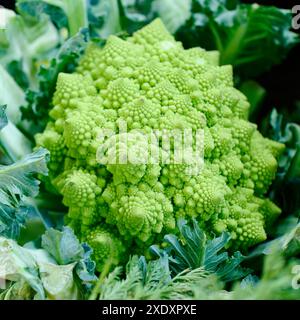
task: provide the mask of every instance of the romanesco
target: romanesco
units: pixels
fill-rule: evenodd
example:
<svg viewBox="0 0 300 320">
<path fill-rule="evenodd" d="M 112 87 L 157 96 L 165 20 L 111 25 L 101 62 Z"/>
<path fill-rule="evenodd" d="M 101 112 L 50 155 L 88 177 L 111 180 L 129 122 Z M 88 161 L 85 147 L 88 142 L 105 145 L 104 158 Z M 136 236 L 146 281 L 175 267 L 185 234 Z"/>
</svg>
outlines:
<svg viewBox="0 0 300 320">
<path fill-rule="evenodd" d="M 258 131 L 256 125 L 248 122 L 249 103 L 244 95 L 233 87 L 232 66 L 218 66 L 218 51 L 211 52 L 198 48 L 186 50 L 166 29 L 160 20 L 156 19 L 152 23 L 135 33 L 126 40 L 110 35 L 103 49 L 91 42 L 83 56 L 75 73 L 71 74 L 59 73 L 50 115 L 51 119 L 44 132 L 36 136 L 36 143 L 49 149 L 51 153 L 50 174 L 52 185 L 63 195 L 64 203 L 69 209 L 67 220 L 81 239 L 92 245 L 99 272 L 107 258 L 112 258 L 115 264 L 121 263 L 126 254 L 138 252 L 148 244 L 158 242 L 167 232 L 174 231 L 177 218 L 195 219 L 210 236 L 227 230 L 231 235 L 231 246 L 243 250 L 266 239 L 266 229 L 279 214 L 281 209 L 264 196 L 276 174 L 277 164 L 276 159 L 284 149 L 283 145 L 264 138 Z M 179 163 L 175 161 L 154 163 L 140 161 L 148 156 L 147 148 L 163 158 L 167 150 L 161 141 L 169 130 L 192 130 L 194 138 L 196 130 L 204 130 L 204 165 L 202 169 L 201 156 L 192 163 Z M 128 163 L 113 163 L 114 158 L 125 153 L 121 151 L 127 148 Z M 171 160 L 175 160 L 174 152 L 176 141 L 171 139 Z M 143 133 L 152 133 L 150 141 L 142 139 Z M 122 131 L 122 120 L 127 126 L 127 132 Z M 101 164 L 98 157 L 99 148 L 104 151 L 100 154 Z M 193 150 L 199 147 L 192 143 Z M 104 128 L 109 134 L 103 135 Z"/>
</svg>

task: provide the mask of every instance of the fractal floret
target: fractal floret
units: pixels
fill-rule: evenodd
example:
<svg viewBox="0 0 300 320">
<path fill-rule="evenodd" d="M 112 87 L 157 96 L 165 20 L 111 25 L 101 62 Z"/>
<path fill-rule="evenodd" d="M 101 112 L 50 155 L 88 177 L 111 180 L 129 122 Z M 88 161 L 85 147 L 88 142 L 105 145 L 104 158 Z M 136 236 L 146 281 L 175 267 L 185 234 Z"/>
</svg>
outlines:
<svg viewBox="0 0 300 320">
<path fill-rule="evenodd" d="M 266 239 L 266 231 L 280 213 L 280 209 L 267 198 L 268 189 L 276 175 L 278 157 L 284 151 L 284 145 L 265 138 L 258 131 L 256 125 L 248 121 L 249 104 L 246 97 L 233 86 L 232 66 L 218 66 L 218 51 L 206 51 L 200 48 L 184 49 L 181 43 L 176 41 L 158 18 L 125 40 L 111 35 L 103 48 L 90 42 L 74 74 L 59 74 L 50 115 L 51 119 L 44 132 L 36 136 L 36 145 L 46 147 L 51 153 L 49 182 L 63 197 L 63 201 L 69 211 L 65 219 L 80 238 L 93 248 L 98 270 L 101 271 L 107 258 L 115 264 L 121 263 L 127 255 L 143 251 L 150 244 L 161 243 L 164 234 L 176 232 L 176 219 L 196 219 L 201 227 L 211 236 L 227 232 L 231 235 L 230 246 L 243 251 Z M 191 132 L 190 149 L 183 152 L 183 157 L 194 161 L 178 161 L 178 132 Z M 203 144 L 198 144 L 193 140 L 202 132 Z M 169 145 L 163 143 L 169 135 Z M 195 158 L 192 153 L 199 154 Z"/>
</svg>

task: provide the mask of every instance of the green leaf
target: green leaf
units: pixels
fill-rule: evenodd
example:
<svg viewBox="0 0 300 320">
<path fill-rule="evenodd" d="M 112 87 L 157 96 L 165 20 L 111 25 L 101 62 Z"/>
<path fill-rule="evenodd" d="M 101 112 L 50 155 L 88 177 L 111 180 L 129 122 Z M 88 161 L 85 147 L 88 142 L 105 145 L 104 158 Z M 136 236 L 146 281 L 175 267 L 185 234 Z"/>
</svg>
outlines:
<svg viewBox="0 0 300 320">
<path fill-rule="evenodd" d="M 30 209 L 31 208 L 25 207 L 16 208 L 5 205 L 0 205 L 0 235 L 11 239 L 16 239 L 20 236 L 21 229 L 24 225 Z"/>
<path fill-rule="evenodd" d="M 216 274 L 222 281 L 227 282 L 233 281 L 244 277 L 252 271 L 249 269 L 243 268 L 239 265 L 244 261 L 245 257 L 238 251 L 231 256 L 229 256 L 228 252 L 224 252 L 224 248 L 230 239 L 230 235 L 227 233 L 223 233 L 221 236 L 208 241 L 206 245 L 204 264 L 205 271 L 206 270 Z"/>
<path fill-rule="evenodd" d="M 40 247 L 40 241 L 26 243 L 22 248 L 15 240 L 5 238 L 0 236 L 0 278 L 11 281 L 9 288 L 0 295 L 0 299 L 7 299 L 11 298 L 22 299 L 26 296 L 30 299 L 49 299 L 53 300 L 68 299 L 84 299 L 89 292 L 97 279 L 94 273 L 95 268 L 95 264 L 90 258 L 91 254 L 91 250 L 86 244 L 80 245 L 78 240 L 74 235 L 71 229 L 66 227 L 62 232 L 51 229 L 44 234 L 42 241 L 46 242 L 44 249 Z M 69 263 L 61 264 L 54 259 L 53 252 L 57 253 L 57 250 L 68 250 L 67 257 L 65 252 L 60 252 L 60 258 L 64 256 L 65 260 Z M 28 290 L 16 290 L 16 287 L 24 287 L 24 282 L 30 286 L 33 290 L 29 296 Z M 12 285 L 14 288 L 13 292 L 8 292 Z M 73 257 L 71 252 L 74 248 Z M 78 250 L 82 251 L 79 254 Z"/>
<path fill-rule="evenodd" d="M 38 194 L 39 186 L 39 181 L 33 176 L 38 173 L 45 175 L 47 175 L 48 171 L 46 164 L 49 156 L 49 152 L 45 149 L 40 148 L 36 151 L 28 155 L 23 159 L 13 164 L 8 166 L 4 166 L 0 165 L 0 201 L 1 205 L 5 205 L 14 207 L 18 207 L 19 203 L 23 200 L 24 196 L 29 197 L 33 197 Z"/>
<path fill-rule="evenodd" d="M 89 292 L 91 289 L 93 284 L 97 279 L 95 275 L 95 262 L 91 259 L 92 251 L 90 247 L 86 244 L 81 244 L 71 228 L 67 227 L 63 227 L 62 231 L 56 230 L 52 228 L 48 229 L 42 237 L 42 241 L 41 245 L 55 260 L 59 265 L 65 265 L 75 263 L 74 269 L 77 276 L 80 280 L 84 292 Z"/>
<path fill-rule="evenodd" d="M 258 82 L 252 80 L 248 80 L 248 81 L 243 82 L 239 88 L 239 90 L 245 94 L 250 104 L 249 116 L 250 120 L 254 122 L 254 120 L 255 120 L 260 107 L 265 97 L 267 92 L 266 91 Z"/>
<path fill-rule="evenodd" d="M 270 116 L 271 134 L 271 138 L 279 142 L 283 143 L 287 146 L 287 150 L 280 160 L 279 167 L 283 169 L 283 173 L 286 173 L 287 178 L 300 177 L 300 126 L 295 123 L 286 123 L 281 115 L 274 108 Z"/>
<path fill-rule="evenodd" d="M 12 281 L 18 282 L 23 280 L 27 282 L 34 290 L 38 295 L 38 299 L 45 299 L 45 294 L 44 289 L 41 281 L 39 278 L 38 266 L 36 262 L 33 258 L 29 251 L 21 247 L 13 240 L 0 237 L 0 261 L 2 261 L 0 271 L 0 278 Z M 20 299 L 23 297 L 15 297 Z"/>
<path fill-rule="evenodd" d="M 0 83 L 1 91 L 0 100 L 0 104 L 4 104 L 7 105 L 6 113 L 9 120 L 16 124 L 20 123 L 21 117 L 21 113 L 20 108 L 25 102 L 25 94 L 24 92 L 15 81 L 2 65 L 0 63 Z"/>
<path fill-rule="evenodd" d="M 8 121 L 7 125 L 1 130 L 0 135 L 0 150 L 12 161 L 9 163 L 17 161 L 21 159 L 27 155 L 32 152 L 32 144 L 30 140 L 10 121 Z"/>
<path fill-rule="evenodd" d="M 168 245 L 164 250 L 160 249 L 156 246 L 151 246 L 150 251 L 161 258 L 168 255 L 170 267 L 174 274 L 177 274 L 187 269 L 191 270 L 202 267 L 207 271 L 211 273 L 215 273 L 222 281 L 227 282 L 239 279 L 249 274 L 251 270 L 243 268 L 240 265 L 244 258 L 240 252 L 235 252 L 231 257 L 224 249 L 230 238 L 229 234 L 224 233 L 219 237 L 207 241 L 205 234 L 199 227 L 197 221 L 193 218 L 193 227 L 188 226 L 186 221 L 180 218 L 177 225 L 180 232 L 180 238 L 174 235 L 167 235 L 163 238 Z"/>
<path fill-rule="evenodd" d="M 45 212 L 36 204 L 36 198 L 34 199 L 30 199 L 31 201 L 26 201 L 27 207 L 26 205 L 27 212 L 24 223 L 21 228 L 20 233 L 17 237 L 13 237 L 18 240 L 18 244 L 23 245 L 29 242 L 34 241 L 40 238 L 45 231 L 49 224 L 45 216 Z"/>
<path fill-rule="evenodd" d="M 83 280 L 79 277 L 76 269 L 81 270 L 81 275 L 91 271 L 88 265 L 83 270 L 83 265 L 90 257 L 87 249 L 79 260 L 69 264 L 59 265 L 46 250 L 42 249 L 34 243 L 28 243 L 22 247 L 13 240 L 0 237 L 0 259 L 1 263 L 0 272 L 0 278 L 11 281 L 9 288 L 0 295 L 0 299 L 23 299 L 26 297 L 30 299 L 43 299 L 60 300 L 64 299 L 71 300 L 84 298 L 87 292 L 84 288 L 87 284 L 91 285 L 96 279 L 95 275 L 90 274 L 90 278 L 85 274 L 85 279 Z M 30 291 L 26 287 L 22 290 L 25 284 L 29 285 L 34 290 Z M 16 290 L 18 286 L 20 290 Z"/>
<path fill-rule="evenodd" d="M 24 225 L 29 212 L 34 208 L 27 204 L 29 197 L 37 195 L 39 182 L 34 176 L 36 173 L 47 174 L 47 170 L 46 163 L 48 159 L 49 153 L 46 149 L 40 149 L 35 152 L 26 156 L 25 158 L 11 165 L 7 166 L 0 165 L 0 235 L 10 238 L 15 239 L 19 237 L 21 229 Z M 6 126 L 0 134 L 0 144 L 3 148 L 4 138 L 9 133 L 13 133 L 10 127 L 15 128 L 7 119 L 4 106 L 0 106 L 0 129 Z M 11 143 L 16 142 L 18 142 L 14 134 L 12 140 L 9 135 L 9 140 Z M 19 145 L 16 143 L 16 147 Z"/>
<path fill-rule="evenodd" d="M 192 16 L 183 27 L 178 30 L 177 37 L 183 42 L 186 47 L 200 46 L 206 49 L 219 49 L 221 56 L 221 64 L 233 64 L 239 74 L 247 78 L 258 75 L 269 69 L 272 65 L 280 63 L 286 56 L 289 51 L 295 44 L 299 43 L 299 36 L 295 33 L 291 31 L 291 21 L 292 15 L 290 10 L 286 10 L 271 6 L 260 6 L 256 4 L 242 4 L 238 1 L 216 1 L 198 0 L 194 2 Z"/>
<path fill-rule="evenodd" d="M 7 48 L 9 45 L 8 39 L 6 31 L 7 27 L 8 26 L 11 19 L 16 15 L 14 11 L 9 9 L 7 9 L 1 6 L 0 9 L 0 14 L 1 18 L 0 25 L 0 57 L 1 55 L 2 48 Z"/>
<path fill-rule="evenodd" d="M 78 261 L 76 265 L 75 270 L 80 280 L 81 280 L 87 291 L 91 291 L 93 283 L 98 279 L 95 275 L 95 269 L 96 265 L 94 261 L 91 258 L 91 256 L 93 251 L 92 250 L 87 244 L 83 243 L 82 247 L 84 251 L 83 257 Z"/>
<path fill-rule="evenodd" d="M 58 265 L 51 263 L 40 261 L 38 261 L 40 277 L 44 288 L 47 294 L 47 299 L 64 300 L 76 300 L 81 298 L 78 288 L 74 280 L 73 271 L 76 263 L 65 265 Z"/>
<path fill-rule="evenodd" d="M 63 265 L 71 263 L 77 261 L 81 260 L 83 257 L 84 251 L 80 243 L 76 237 L 73 231 L 68 227 L 64 227 L 62 232 L 52 228 L 47 230 L 42 237 L 42 246 L 45 250 L 51 254 L 58 264 Z"/>
<path fill-rule="evenodd" d="M 240 265 L 245 259 L 245 258 L 240 252 L 236 252 L 230 257 L 228 257 L 228 260 L 219 265 L 215 272 L 220 279 L 224 282 L 229 282 L 237 280 L 242 278 L 249 274 L 252 270 L 250 269 L 241 267 Z"/>
<path fill-rule="evenodd" d="M 50 17 L 53 24 L 59 29 L 68 28 L 68 23 L 67 18 L 64 12 L 61 7 L 51 5 L 44 1 L 36 0 L 27 0 L 23 1 L 19 0 L 17 2 L 17 11 L 23 16 L 32 20 L 38 20 L 41 16 L 41 15 L 45 14 Z"/>
<path fill-rule="evenodd" d="M 0 60 L 0 88 L 1 86 L 0 105 L 4 104 L 8 107 L 5 110 L 7 118 L 6 126 L 0 133 L 0 148 L 3 153 L 9 157 L 12 161 L 16 161 L 20 159 L 25 155 L 31 152 L 32 148 L 31 143 L 24 135 L 16 126 L 21 124 L 21 116 L 22 116 L 20 108 L 25 102 L 25 93 L 19 86 L 14 79 L 1 64 Z M 3 119 L 3 115 L 1 118 Z"/>
<path fill-rule="evenodd" d="M 271 196 L 281 202 L 281 206 L 284 210 L 286 212 L 290 214 L 300 214 L 299 206 L 300 208 L 300 127 L 297 123 L 289 122 L 282 115 L 278 113 L 276 109 L 273 109 L 270 116 L 268 128 L 266 131 L 266 135 L 272 139 L 285 144 L 286 147 L 284 152 L 279 159 L 279 167 L 277 171 L 277 178 L 273 184 Z"/>
<path fill-rule="evenodd" d="M 64 72 L 69 73 L 73 72 L 77 64 L 79 58 L 85 49 L 88 39 L 87 30 L 83 30 L 76 35 L 65 42 L 58 52 L 55 58 L 52 59 L 49 66 L 41 66 L 40 70 L 38 74 L 39 89 L 38 91 L 32 90 L 27 90 L 26 97 L 27 105 L 21 108 L 22 112 L 24 118 L 34 122 L 35 126 L 30 133 L 33 137 L 35 133 L 43 130 L 48 120 L 48 113 L 52 105 L 51 103 L 56 84 L 57 77 L 60 72 Z"/>
<path fill-rule="evenodd" d="M 192 0 L 163 0 L 165 1 L 158 0 L 154 0 L 152 4 L 152 8 L 153 12 L 157 14 L 162 20 L 167 28 L 171 33 L 175 33 L 191 16 L 191 12 Z"/>
<path fill-rule="evenodd" d="M 294 45 L 299 42 L 298 36 L 294 33 L 290 31 L 291 12 L 287 10 L 281 10 L 275 7 L 269 7 L 254 5 L 244 6 L 242 5 L 236 9 L 231 22 L 219 16 L 218 25 L 231 28 L 227 30 L 228 38 L 225 44 L 225 48 L 221 54 L 221 64 L 233 64 L 240 67 L 245 72 L 255 74 L 269 69 L 272 65 L 277 64 L 285 57 L 287 52 Z"/>
<path fill-rule="evenodd" d="M 6 106 L 4 105 L 0 105 L 0 130 L 6 126 L 8 122 L 7 117 L 5 112 Z"/>
<path fill-rule="evenodd" d="M 195 0 L 196 4 L 200 6 L 205 12 L 210 13 L 217 13 L 224 12 L 222 11 L 226 8 L 228 0 Z"/>
<path fill-rule="evenodd" d="M 47 174 L 47 169 L 46 165 L 49 153 L 46 149 L 39 149 L 38 150 L 28 155 L 23 159 L 9 166 L 4 166 L 0 165 L 0 235 L 15 239 L 19 236 L 21 227 L 24 225 L 28 213 L 32 208 L 26 204 L 27 197 L 32 197 L 36 196 L 39 190 L 39 181 L 33 176 L 39 173 L 42 174 Z"/>
<path fill-rule="evenodd" d="M 111 34 L 115 34 L 122 31 L 121 22 L 121 17 L 118 0 L 93 0 L 88 8 L 89 14 L 90 29 L 93 36 L 99 37 L 105 39 Z"/>
<path fill-rule="evenodd" d="M 88 26 L 86 0 L 18 0 L 17 5 L 18 11 L 22 13 L 26 13 L 37 18 L 42 14 L 40 13 L 45 13 L 49 15 L 54 23 L 57 21 L 58 26 L 63 26 L 67 20 L 67 24 L 70 34 L 70 36 L 74 36 L 80 29 Z M 65 18 L 63 17 L 62 12 L 65 16 Z"/>
<path fill-rule="evenodd" d="M 170 272 L 168 265 L 168 256 L 163 256 L 156 260 L 146 261 L 145 257 L 132 256 L 126 267 L 126 273 L 124 279 L 121 279 L 121 274 L 122 268 L 118 267 L 105 278 L 99 280 L 100 285 L 96 285 L 99 291 L 93 293 L 90 299 L 94 299 L 99 295 L 99 300 L 123 300 L 125 299 L 148 300 L 174 299 L 172 300 L 190 299 L 195 298 L 195 292 L 200 289 L 206 290 L 214 285 L 215 279 L 208 279 L 208 275 L 203 268 L 198 268 L 194 270 L 186 270 L 172 278 Z"/>
<path fill-rule="evenodd" d="M 292 224 L 293 225 L 289 224 L 287 229 L 284 234 L 273 240 L 264 243 L 260 245 L 256 248 L 248 255 L 248 259 L 262 255 L 269 255 L 275 252 L 280 252 L 284 254 L 284 256 L 289 257 L 297 256 L 300 252 L 300 222 L 298 222 L 298 219 L 294 218 Z"/>
<path fill-rule="evenodd" d="M 197 222 L 193 219 L 193 230 L 188 226 L 185 220 L 178 220 L 178 227 L 181 234 L 184 240 L 184 246 L 181 244 L 179 239 L 174 235 L 165 235 L 164 239 L 173 249 L 177 254 L 176 259 L 180 265 L 186 265 L 187 268 L 193 269 L 199 267 L 203 265 L 203 260 L 205 253 L 206 235 L 199 229 Z M 181 271 L 185 269 L 184 267 Z"/>
<path fill-rule="evenodd" d="M 256 276 L 254 276 L 250 274 L 248 275 L 241 281 L 240 286 L 243 289 L 247 289 L 245 288 L 250 287 L 252 288 L 259 282 L 259 278 Z"/>
<path fill-rule="evenodd" d="M 280 251 L 275 250 L 271 254 L 264 256 L 263 266 L 260 278 L 254 277 L 248 277 L 242 281 L 242 283 L 236 285 L 230 295 L 231 299 L 242 300 L 299 300 L 299 290 L 292 286 L 297 278 L 297 272 L 300 260 L 292 259 L 285 259 Z"/>
<path fill-rule="evenodd" d="M 28 88 L 30 84 L 29 81 L 29 80 L 24 70 L 23 69 L 22 62 L 20 59 L 19 61 L 13 60 L 7 64 L 6 68 L 8 72 L 14 79 L 20 87 L 21 88 L 24 90 Z"/>
<path fill-rule="evenodd" d="M 228 233 L 223 233 L 221 236 L 208 241 L 207 246 L 205 252 L 205 262 L 204 267 L 205 265 L 206 270 L 214 272 L 216 271 L 216 267 L 221 263 L 222 263 L 228 259 L 228 253 L 226 252 L 219 253 L 229 241 L 230 237 Z"/>
<path fill-rule="evenodd" d="M 18 15 L 10 20 L 5 32 L 6 36 L 9 41 L 7 46 L 0 44 L 0 63 L 5 69 L 13 61 L 19 62 L 22 67 L 21 69 L 29 81 L 32 88 L 36 88 L 37 83 L 36 80 L 36 75 L 40 64 L 36 62 L 47 62 L 49 56 L 60 42 L 60 36 L 57 30 L 50 20 L 48 16 L 42 14 L 36 19 L 29 19 L 22 16 Z"/>
<path fill-rule="evenodd" d="M 8 283 L 5 290 L 0 290 L 0 300 L 31 300 L 34 296 L 34 291 L 26 281 L 20 280 L 22 281 L 16 282 L 12 282 Z"/>
<path fill-rule="evenodd" d="M 155 16 L 154 11 L 153 13 L 152 6 L 153 0 L 118 0 L 119 8 L 120 23 L 121 29 L 126 30 L 130 34 L 136 31 L 151 21 Z M 116 0 L 111 0 L 114 1 Z"/>
</svg>

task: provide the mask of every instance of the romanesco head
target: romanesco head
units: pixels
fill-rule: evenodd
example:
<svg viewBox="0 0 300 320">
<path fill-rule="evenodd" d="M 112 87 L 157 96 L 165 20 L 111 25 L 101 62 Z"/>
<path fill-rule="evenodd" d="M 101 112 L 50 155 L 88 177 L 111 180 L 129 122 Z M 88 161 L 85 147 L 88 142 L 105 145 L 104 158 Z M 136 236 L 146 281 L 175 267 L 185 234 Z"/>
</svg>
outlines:
<svg viewBox="0 0 300 320">
<path fill-rule="evenodd" d="M 93 250 L 92 258 L 97 262 L 96 268 L 100 273 L 104 267 L 106 262 L 107 262 L 113 265 L 117 265 L 121 263 L 126 261 L 126 248 L 119 237 L 112 230 L 106 226 L 99 225 L 90 229 L 83 233 L 82 240 L 86 242 L 90 245 Z"/>
<path fill-rule="evenodd" d="M 163 187 L 159 184 L 151 187 L 145 183 L 138 183 L 140 184 L 130 186 L 126 185 L 119 185 L 113 190 L 110 188 L 105 190 L 103 194 L 104 199 L 109 203 L 110 208 L 106 216 L 107 221 L 116 224 L 121 235 L 122 235 L 126 238 L 136 238 L 146 242 L 154 233 L 159 234 L 163 228 L 170 230 L 175 227 L 175 221 L 173 215 L 173 207 L 170 201 L 163 193 Z M 114 197 L 110 196 L 112 191 L 114 193 Z"/>
<path fill-rule="evenodd" d="M 99 272 L 109 256 L 117 265 L 127 253 L 139 252 L 168 232 L 174 232 L 177 217 L 195 218 L 210 236 L 227 230 L 231 235 L 231 246 L 244 250 L 266 239 L 266 231 L 279 214 L 281 210 L 265 196 L 276 174 L 278 156 L 282 153 L 284 146 L 263 137 L 258 131 L 256 126 L 248 121 L 249 103 L 244 95 L 233 87 L 233 74 L 231 66 L 219 66 L 219 53 L 198 48 L 186 49 L 167 30 L 159 18 L 124 40 L 111 35 L 102 49 L 95 43 L 89 44 L 74 74 L 60 74 L 57 81 L 49 123 L 44 132 L 36 136 L 37 145 L 47 147 L 51 153 L 50 167 L 52 183 L 63 196 L 63 202 L 69 208 L 68 221 L 82 239 L 92 245 Z M 175 149 L 180 139 L 189 145 L 188 151 L 176 153 Z M 203 133 L 204 147 L 192 142 L 199 132 Z M 180 132 L 192 132 L 190 136 L 176 134 Z M 176 161 L 181 154 L 184 161 Z"/>
</svg>

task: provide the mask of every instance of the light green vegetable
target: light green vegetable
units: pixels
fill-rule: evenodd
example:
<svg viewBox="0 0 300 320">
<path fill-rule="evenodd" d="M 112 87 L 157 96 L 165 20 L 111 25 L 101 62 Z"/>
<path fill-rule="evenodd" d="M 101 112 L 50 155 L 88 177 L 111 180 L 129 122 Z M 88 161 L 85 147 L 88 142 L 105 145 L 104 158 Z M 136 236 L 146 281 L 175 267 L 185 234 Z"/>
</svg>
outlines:
<svg viewBox="0 0 300 320">
<path fill-rule="evenodd" d="M 177 43 L 158 18 L 126 40 L 110 35 L 103 50 L 91 42 L 74 74 L 60 73 L 53 98 L 53 108 L 50 112 L 51 119 L 43 133 L 36 136 L 37 145 L 47 148 L 51 152 L 50 169 L 50 181 L 64 197 L 63 202 L 69 209 L 67 220 L 81 239 L 90 243 L 95 252 L 98 270 L 102 270 L 105 259 L 113 255 L 115 265 L 122 261 L 125 252 L 143 252 L 148 245 L 157 242 L 168 232 L 174 232 L 176 219 L 180 217 L 187 219 L 195 218 L 209 236 L 228 232 L 231 238 L 229 246 L 245 251 L 250 247 L 266 239 L 266 230 L 280 214 L 280 209 L 265 196 L 276 174 L 278 157 L 284 149 L 284 145 L 265 138 L 258 131 L 256 125 L 248 121 L 249 104 L 245 96 L 233 87 L 232 66 L 218 66 L 218 53 L 196 48 L 184 50 L 181 43 Z M 153 152 L 163 155 L 168 151 L 162 143 L 163 135 L 156 135 L 152 141 L 143 139 L 143 134 L 156 130 L 163 132 L 174 129 L 204 132 L 204 168 L 201 157 L 189 163 L 164 163 L 135 163 L 136 159 L 144 159 L 148 154 L 146 147 L 150 146 Z M 126 147 L 129 155 L 127 164 L 111 161 L 114 155 L 121 155 Z M 98 138 L 104 129 L 112 134 L 108 137 Z M 122 121 L 127 123 L 128 132 L 121 132 Z M 171 159 L 175 160 L 174 145 L 170 146 Z M 199 146 L 192 144 L 192 151 L 199 151 Z M 96 162 L 100 146 L 100 155 L 101 163 Z"/>
</svg>

